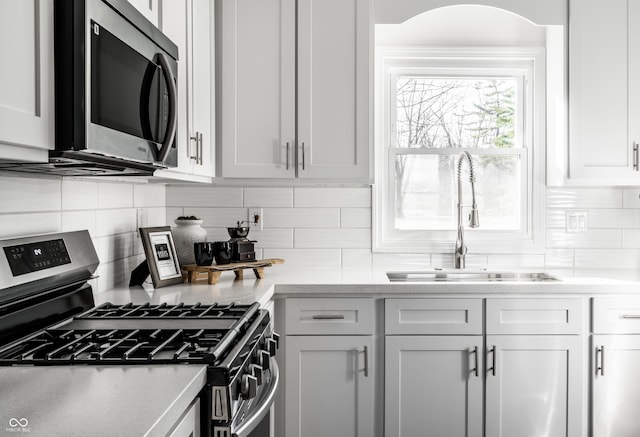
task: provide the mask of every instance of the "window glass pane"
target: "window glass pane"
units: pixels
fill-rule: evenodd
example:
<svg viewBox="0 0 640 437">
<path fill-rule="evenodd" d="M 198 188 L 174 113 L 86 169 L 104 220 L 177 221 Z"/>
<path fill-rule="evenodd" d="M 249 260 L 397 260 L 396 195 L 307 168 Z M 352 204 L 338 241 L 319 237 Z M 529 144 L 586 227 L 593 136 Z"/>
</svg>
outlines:
<svg viewBox="0 0 640 437">
<path fill-rule="evenodd" d="M 396 92 L 396 147 L 405 148 L 508 148 L 519 147 L 516 137 L 517 78 L 443 78 L 419 76 L 398 76 Z"/>
<path fill-rule="evenodd" d="M 397 155 L 395 163 L 396 176 L 395 195 L 395 228 L 402 230 L 432 230 L 457 229 L 457 153 L 453 155 Z M 521 228 L 521 182 L 521 161 L 517 155 L 476 155 L 472 158 L 474 162 L 476 197 L 480 218 L 480 229 L 489 230 L 513 230 Z M 467 164 L 462 165 L 463 204 L 471 204 L 471 194 Z M 463 209 L 463 223 L 466 227 L 469 208 Z"/>
</svg>

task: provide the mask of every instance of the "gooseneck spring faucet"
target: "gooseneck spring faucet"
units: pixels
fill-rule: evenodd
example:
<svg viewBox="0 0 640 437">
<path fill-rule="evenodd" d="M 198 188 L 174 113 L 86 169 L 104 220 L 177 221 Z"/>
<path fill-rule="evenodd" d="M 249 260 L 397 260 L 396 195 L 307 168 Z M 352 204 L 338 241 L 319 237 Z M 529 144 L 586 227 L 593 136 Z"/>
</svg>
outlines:
<svg viewBox="0 0 640 437">
<path fill-rule="evenodd" d="M 462 180 L 461 176 L 462 162 L 467 161 L 469 168 L 469 181 L 471 185 L 472 200 L 471 211 L 469 215 L 469 227 L 476 228 L 479 226 L 479 219 L 475 195 L 475 178 L 472 157 L 468 152 L 464 151 L 459 155 L 457 163 L 457 213 L 458 229 L 454 255 L 454 265 L 456 269 L 465 269 L 465 260 L 467 249 L 464 240 L 464 227 L 462 221 L 463 206 L 462 199 Z"/>
</svg>

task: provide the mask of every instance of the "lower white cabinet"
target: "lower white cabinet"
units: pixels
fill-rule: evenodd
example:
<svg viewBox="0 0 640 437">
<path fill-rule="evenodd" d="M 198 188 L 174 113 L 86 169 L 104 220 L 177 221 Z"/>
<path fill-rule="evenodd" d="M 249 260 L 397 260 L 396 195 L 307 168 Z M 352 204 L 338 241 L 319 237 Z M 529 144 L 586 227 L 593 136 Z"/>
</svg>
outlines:
<svg viewBox="0 0 640 437">
<path fill-rule="evenodd" d="M 640 404 L 640 341 L 639 335 L 595 335 L 593 339 L 592 394 L 592 415 L 593 437 L 635 437 L 640 436 L 640 416 L 637 409 Z"/>
<path fill-rule="evenodd" d="M 493 437 L 583 437 L 582 420 L 582 402 L 583 398 L 582 385 L 583 365 L 582 342 L 580 336 L 558 335 L 488 335 L 486 339 L 486 362 L 485 435 Z"/>
<path fill-rule="evenodd" d="M 285 437 L 324 437 L 329 436 L 352 437 L 370 437 L 374 435 L 373 350 L 373 337 L 369 335 L 365 336 L 286 336 L 286 344 L 285 421 Z"/>
<path fill-rule="evenodd" d="M 385 436 L 404 437 L 443 436 L 482 437 L 483 391 L 482 353 L 483 347 L 482 336 L 386 336 L 385 341 Z"/>
<path fill-rule="evenodd" d="M 591 356 L 592 410 L 592 437 L 636 437 L 640 435 L 640 416 L 637 409 L 640 401 L 640 334 L 640 297 L 623 297 L 621 298 L 595 298 L 593 304 L 593 313 L 594 317 Z"/>
</svg>

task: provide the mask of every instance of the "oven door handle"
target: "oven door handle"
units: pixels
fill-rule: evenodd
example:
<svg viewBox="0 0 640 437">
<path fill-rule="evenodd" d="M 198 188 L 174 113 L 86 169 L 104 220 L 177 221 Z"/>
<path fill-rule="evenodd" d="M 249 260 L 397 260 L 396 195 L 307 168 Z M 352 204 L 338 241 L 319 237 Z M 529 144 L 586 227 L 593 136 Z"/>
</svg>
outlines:
<svg viewBox="0 0 640 437">
<path fill-rule="evenodd" d="M 158 59 L 168 88 L 169 100 L 169 111 L 167 124 L 167 128 L 162 145 L 156 156 L 157 161 L 163 163 L 169 153 L 175 137 L 177 126 L 177 91 L 175 81 L 175 77 L 172 71 L 166 56 L 164 53 L 158 53 Z"/>
<path fill-rule="evenodd" d="M 232 437 L 248 437 L 251 432 L 258 426 L 264 417 L 268 414 L 273 403 L 278 386 L 279 375 L 279 371 L 277 363 L 275 359 L 271 359 L 270 367 L 271 377 L 270 385 L 262 398 L 252 413 L 252 414 L 247 417 L 237 429 L 233 430 Z"/>
</svg>

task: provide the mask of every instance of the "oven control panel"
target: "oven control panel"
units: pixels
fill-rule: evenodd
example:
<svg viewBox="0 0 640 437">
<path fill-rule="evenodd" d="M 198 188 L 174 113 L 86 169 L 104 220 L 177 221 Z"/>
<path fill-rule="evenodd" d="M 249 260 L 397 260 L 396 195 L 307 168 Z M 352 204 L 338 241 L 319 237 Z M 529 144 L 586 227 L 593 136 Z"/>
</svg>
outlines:
<svg viewBox="0 0 640 437">
<path fill-rule="evenodd" d="M 62 238 L 51 240 L 3 247 L 13 276 L 17 276 L 62 265 L 72 263 L 64 241 L 64 240 Z"/>
</svg>

